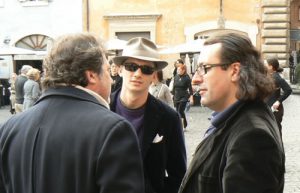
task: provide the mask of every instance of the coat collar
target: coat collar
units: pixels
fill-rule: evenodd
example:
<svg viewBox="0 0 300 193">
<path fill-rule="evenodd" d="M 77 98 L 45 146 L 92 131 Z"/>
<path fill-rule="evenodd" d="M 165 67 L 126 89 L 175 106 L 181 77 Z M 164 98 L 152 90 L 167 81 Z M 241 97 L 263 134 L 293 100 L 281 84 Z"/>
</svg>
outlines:
<svg viewBox="0 0 300 193">
<path fill-rule="evenodd" d="M 144 120 L 144 134 L 143 138 L 142 151 L 143 157 L 145 156 L 150 146 L 153 142 L 154 138 L 158 135 L 159 136 L 163 136 L 164 134 L 162 130 L 161 129 L 161 125 L 158 124 L 162 121 L 160 121 L 163 116 L 163 112 L 160 108 L 160 105 L 157 100 L 153 96 L 149 94 L 148 97 L 146 104 Z"/>
<path fill-rule="evenodd" d="M 38 103 L 43 100 L 49 97 L 54 96 L 61 96 L 79 99 L 80 100 L 88 101 L 97 104 L 99 104 L 106 107 L 107 109 L 107 104 L 104 103 L 95 98 L 94 96 L 87 92 L 82 89 L 76 88 L 72 86 L 59 86 L 61 87 L 54 88 L 50 88 L 46 90 L 36 103 Z"/>
</svg>

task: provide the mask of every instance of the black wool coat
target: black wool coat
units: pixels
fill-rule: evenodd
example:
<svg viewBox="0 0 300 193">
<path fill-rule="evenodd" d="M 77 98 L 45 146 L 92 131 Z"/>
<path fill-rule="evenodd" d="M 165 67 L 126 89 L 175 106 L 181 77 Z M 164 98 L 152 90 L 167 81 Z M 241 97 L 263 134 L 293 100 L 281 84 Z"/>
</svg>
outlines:
<svg viewBox="0 0 300 193">
<path fill-rule="evenodd" d="M 115 193 L 119 192 L 134 193 L 140 193 L 144 191 L 144 187 L 142 161 L 137 138 L 134 130 L 126 120 L 110 111 L 91 95 L 84 91 L 73 87 L 62 87 L 55 89 L 48 89 L 34 106 L 22 113 L 18 114 L 10 119 L 0 127 L 0 193 L 34 193 Z"/>
<path fill-rule="evenodd" d="M 182 127 L 179 115 L 177 112 L 166 104 L 157 99 L 150 94 L 148 94 L 148 98 L 145 105 L 144 126 L 144 131 L 143 140 L 141 146 L 141 150 L 143 159 L 145 176 L 145 193 L 177 193 L 178 190 L 183 177 L 186 171 L 186 151 Z M 120 89 L 111 95 L 111 110 L 115 112 L 116 106 L 116 102 Z M 162 136 L 162 140 L 156 143 L 154 139 L 157 136 Z"/>
<path fill-rule="evenodd" d="M 272 112 L 265 103 L 257 101 L 251 101 L 242 104 L 236 108 L 226 121 L 219 125 L 216 130 L 201 142 L 197 148 L 192 161 L 182 183 L 179 193 L 282 193 L 284 184 L 285 160 L 285 156 L 283 146 L 275 119 Z"/>
</svg>

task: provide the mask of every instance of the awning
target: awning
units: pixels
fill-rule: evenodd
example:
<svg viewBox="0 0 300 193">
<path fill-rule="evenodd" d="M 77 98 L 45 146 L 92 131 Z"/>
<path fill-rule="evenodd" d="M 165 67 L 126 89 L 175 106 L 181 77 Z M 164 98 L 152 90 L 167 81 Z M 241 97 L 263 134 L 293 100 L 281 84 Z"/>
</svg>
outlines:
<svg viewBox="0 0 300 193">
<path fill-rule="evenodd" d="M 106 48 L 108 51 L 123 50 L 123 49 L 125 46 L 127 42 L 128 41 L 122 40 L 116 38 L 114 39 L 108 40 L 106 43 Z"/>
<path fill-rule="evenodd" d="M 20 48 L 11 46 L 6 46 L 8 47 L 0 47 L 0 56 L 12 56 L 14 60 L 43 60 L 43 59 L 47 53 L 46 51 L 35 51 L 27 49 Z"/>
<path fill-rule="evenodd" d="M 169 48 L 163 49 L 160 52 L 160 54 L 168 54 L 185 53 L 193 53 L 200 52 L 203 46 L 204 40 L 202 39 L 196 39 L 198 40 L 189 41 L 185 43 L 174 46 Z"/>
<path fill-rule="evenodd" d="M 3 46 L 5 47 L 0 47 L 0 55 L 9 55 L 24 54 L 35 54 L 33 50 L 26 49 L 10 46 Z"/>
</svg>

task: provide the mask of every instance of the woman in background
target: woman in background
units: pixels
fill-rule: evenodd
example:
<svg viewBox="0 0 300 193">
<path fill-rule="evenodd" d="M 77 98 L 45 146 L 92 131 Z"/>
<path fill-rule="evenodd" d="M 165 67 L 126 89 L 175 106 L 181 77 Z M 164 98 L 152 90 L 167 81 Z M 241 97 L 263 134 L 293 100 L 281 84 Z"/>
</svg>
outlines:
<svg viewBox="0 0 300 193">
<path fill-rule="evenodd" d="M 279 65 L 277 58 L 269 58 L 271 59 L 267 59 L 267 67 L 269 72 L 273 77 L 275 85 L 275 90 L 269 98 L 268 97 L 267 103 L 271 108 L 273 112 L 277 122 L 280 131 L 281 137 L 282 135 L 282 126 L 281 124 L 284 112 L 283 104 L 282 103 L 292 92 L 292 90 L 288 83 L 281 77 L 279 73 L 280 73 L 284 70 Z"/>
<path fill-rule="evenodd" d="M 178 65 L 177 70 L 177 74 L 174 78 L 174 83 L 173 90 L 172 94 L 173 94 L 174 105 L 177 111 L 180 115 L 182 119 L 182 122 L 184 130 L 186 129 L 188 123 L 186 118 L 185 111 L 187 103 L 190 99 L 190 98 L 193 94 L 192 86 L 191 83 L 191 79 L 187 73 L 187 69 L 186 65 L 182 63 Z"/>
<path fill-rule="evenodd" d="M 41 94 L 41 91 L 39 83 L 40 76 L 40 72 L 38 69 L 34 68 L 33 68 L 29 70 L 26 75 L 27 75 L 28 79 L 25 83 L 23 89 L 24 87 L 24 96 L 23 111 L 27 110 L 28 108 L 32 107 L 37 100 Z"/>
<path fill-rule="evenodd" d="M 149 89 L 150 94 L 151 94 L 155 97 L 166 103 L 170 106 L 173 107 L 173 102 L 171 93 L 167 85 L 163 83 L 163 70 L 162 72 L 161 70 L 156 72 L 155 77 Z"/>
</svg>

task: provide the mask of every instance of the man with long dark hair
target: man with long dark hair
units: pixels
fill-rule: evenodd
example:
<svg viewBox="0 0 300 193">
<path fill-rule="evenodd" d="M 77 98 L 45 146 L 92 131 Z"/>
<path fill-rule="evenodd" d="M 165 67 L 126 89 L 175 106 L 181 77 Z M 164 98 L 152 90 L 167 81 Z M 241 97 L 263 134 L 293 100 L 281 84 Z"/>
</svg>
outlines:
<svg viewBox="0 0 300 193">
<path fill-rule="evenodd" d="M 200 145 L 197 148 L 191 163 L 180 188 L 180 193 L 264 193 L 282 193 L 284 184 L 285 160 L 283 145 L 275 119 L 271 110 L 264 101 L 274 89 L 272 78 L 268 75 L 260 54 L 255 48 L 248 37 L 234 33 L 225 33 L 212 36 L 205 41 L 204 46 L 200 54 L 197 71 L 194 76 L 200 84 L 201 104 L 213 110 L 211 121 L 211 125 L 207 130 Z"/>
</svg>

